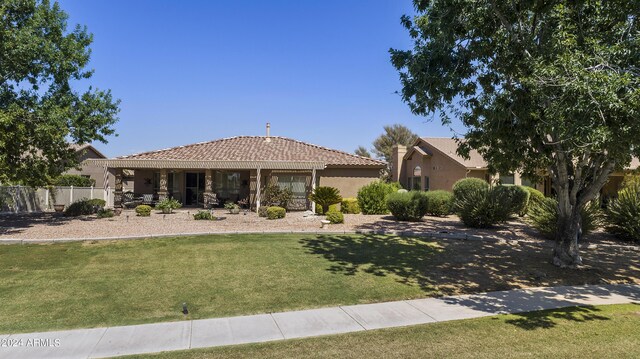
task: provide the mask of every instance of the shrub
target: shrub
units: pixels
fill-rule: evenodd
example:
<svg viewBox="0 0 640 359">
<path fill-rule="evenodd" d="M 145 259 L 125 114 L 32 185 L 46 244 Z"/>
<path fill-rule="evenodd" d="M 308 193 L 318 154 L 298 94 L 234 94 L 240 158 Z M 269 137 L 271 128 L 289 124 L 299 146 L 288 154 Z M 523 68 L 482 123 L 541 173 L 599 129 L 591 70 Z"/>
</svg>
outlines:
<svg viewBox="0 0 640 359">
<path fill-rule="evenodd" d="M 90 215 L 95 213 L 104 206 L 105 202 L 104 200 L 95 199 L 93 200 L 82 199 L 73 203 L 66 208 L 64 214 L 66 216 L 73 217 L 83 215 Z"/>
<path fill-rule="evenodd" d="M 98 209 L 97 216 L 99 218 L 110 218 L 115 216 L 114 211 L 111 209 L 100 209 L 99 211 Z"/>
<path fill-rule="evenodd" d="M 330 221 L 330 223 L 335 224 L 344 223 L 344 216 L 342 212 L 336 211 L 328 211 L 326 215 L 326 219 Z"/>
<path fill-rule="evenodd" d="M 310 200 L 315 202 L 317 206 L 318 205 L 322 207 L 323 214 L 329 211 L 329 206 L 331 205 L 340 203 L 342 200 L 338 189 L 333 187 L 325 186 L 318 186 L 309 197 Z"/>
<path fill-rule="evenodd" d="M 393 184 L 389 184 L 381 181 L 375 181 L 360 188 L 357 195 L 358 204 L 363 214 L 385 214 L 389 213 L 386 201 L 389 195 L 397 191 L 397 186 Z"/>
<path fill-rule="evenodd" d="M 557 229 L 558 211 L 557 207 L 559 202 L 552 198 L 544 198 L 541 202 L 531 205 L 528 212 L 529 220 L 533 227 L 539 231 L 545 238 L 551 239 L 555 239 Z M 581 212 L 582 220 L 582 232 L 583 236 L 588 234 L 595 229 L 600 226 L 602 216 L 598 199 L 589 203 Z"/>
<path fill-rule="evenodd" d="M 333 204 L 329 206 L 329 210 L 326 212 L 335 211 L 340 211 L 339 208 L 339 204 Z M 322 207 L 317 205 L 315 209 L 317 215 L 324 215 L 325 213 Z"/>
<path fill-rule="evenodd" d="M 426 214 L 433 216 L 444 216 L 448 215 L 451 211 L 453 199 L 453 194 L 450 192 L 442 190 L 437 190 L 433 191 L 429 191 L 425 193 L 427 200 L 427 210 Z"/>
<path fill-rule="evenodd" d="M 69 174 L 64 174 L 54 179 L 52 184 L 55 186 L 64 186 L 85 187 L 91 187 L 95 185 L 95 180 L 85 177 L 79 175 Z"/>
<path fill-rule="evenodd" d="M 464 195 L 470 191 L 477 190 L 488 190 L 490 187 L 489 183 L 481 179 L 477 178 L 464 178 L 456 181 L 452 187 L 452 191 L 454 196 L 454 200 Z"/>
<path fill-rule="evenodd" d="M 153 208 L 148 205 L 137 205 L 139 206 L 135 207 L 135 211 L 138 216 L 150 216 L 152 209 Z"/>
<path fill-rule="evenodd" d="M 529 211 L 532 206 L 540 204 L 544 201 L 546 197 L 545 197 L 543 193 L 536 189 L 531 187 L 525 186 L 522 187 L 529 192 L 529 200 L 526 207 L 525 212 L 527 215 Z"/>
<path fill-rule="evenodd" d="M 268 206 L 260 206 L 258 209 L 258 216 L 261 217 L 267 217 L 267 212 Z"/>
<path fill-rule="evenodd" d="M 640 241 L 640 182 L 627 184 L 622 190 L 618 192 L 618 198 L 611 201 L 606 212 L 607 230 L 621 239 L 635 241 Z"/>
<path fill-rule="evenodd" d="M 199 211 L 195 214 L 193 216 L 195 221 L 196 220 L 212 220 L 213 218 L 213 217 L 211 213 L 212 212 L 200 210 L 202 211 Z"/>
<path fill-rule="evenodd" d="M 454 204 L 454 210 L 466 226 L 477 228 L 488 228 L 493 226 L 498 223 L 506 221 L 512 215 L 512 200 L 510 196 L 506 195 L 505 191 L 486 188 L 475 187 L 477 188 L 466 188 L 462 191 L 458 191 L 458 196 L 454 195 L 455 199 Z"/>
<path fill-rule="evenodd" d="M 293 195 L 292 191 L 288 188 L 281 189 L 277 184 L 269 184 L 264 191 L 263 199 L 263 203 L 268 206 L 280 206 L 286 208 L 288 204 L 292 199 Z"/>
<path fill-rule="evenodd" d="M 513 185 L 499 185 L 492 190 L 497 192 L 496 195 L 501 196 L 508 198 L 511 214 L 525 215 L 529 199 L 529 192 L 521 186 Z"/>
<path fill-rule="evenodd" d="M 181 208 L 182 204 L 178 201 L 174 199 L 165 198 L 157 203 L 155 206 L 156 209 L 160 210 L 164 213 L 172 213 L 173 209 L 176 209 Z"/>
<path fill-rule="evenodd" d="M 344 198 L 341 203 L 340 208 L 341 206 L 341 212 L 345 214 L 357 214 L 361 212 L 358 203 L 357 198 Z"/>
<path fill-rule="evenodd" d="M 277 219 L 284 218 L 286 214 L 286 209 L 282 207 L 276 206 L 271 206 L 267 208 L 267 219 Z"/>
<path fill-rule="evenodd" d="M 390 194 L 387 199 L 387 206 L 396 219 L 402 221 L 418 221 L 426 214 L 427 210 L 428 202 L 426 194 L 424 192 L 416 191 L 409 191 L 411 192 L 400 193 L 398 192 Z"/>
</svg>

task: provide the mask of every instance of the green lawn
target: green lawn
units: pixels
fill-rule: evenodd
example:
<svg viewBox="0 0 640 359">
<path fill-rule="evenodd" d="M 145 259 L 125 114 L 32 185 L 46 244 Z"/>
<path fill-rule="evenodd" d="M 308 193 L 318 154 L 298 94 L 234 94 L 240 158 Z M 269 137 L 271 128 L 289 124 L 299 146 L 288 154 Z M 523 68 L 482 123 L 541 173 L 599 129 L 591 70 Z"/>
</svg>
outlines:
<svg viewBox="0 0 640 359">
<path fill-rule="evenodd" d="M 0 333 L 15 333 L 85 327 L 107 326 L 251 314 L 329 306 L 395 300 L 438 295 L 488 291 L 530 286 L 546 286 L 609 282 L 640 282 L 640 268 L 630 264 L 637 260 L 635 252 L 600 249 L 583 252 L 584 261 L 591 264 L 582 270 L 561 270 L 550 263 L 550 249 L 526 244 L 516 246 L 491 242 L 449 241 L 361 235 L 254 235 L 226 235 L 119 241 L 80 242 L 39 245 L 0 245 Z M 181 312 L 183 301 L 188 304 L 189 314 L 186 318 Z"/>
<path fill-rule="evenodd" d="M 430 358 L 640 358 L 640 304 L 607 306 L 570 308 L 517 315 L 509 315 L 440 323 L 331 336 L 246 345 L 139 356 L 134 357 L 147 359 L 156 358 L 197 359 L 208 358 Z"/>
</svg>

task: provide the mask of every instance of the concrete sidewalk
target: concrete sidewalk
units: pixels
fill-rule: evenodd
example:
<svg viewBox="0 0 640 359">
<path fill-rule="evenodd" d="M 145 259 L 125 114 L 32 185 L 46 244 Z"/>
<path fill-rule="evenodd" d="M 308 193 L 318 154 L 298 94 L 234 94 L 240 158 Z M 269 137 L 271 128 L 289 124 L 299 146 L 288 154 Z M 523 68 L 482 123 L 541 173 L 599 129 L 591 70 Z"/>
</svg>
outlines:
<svg viewBox="0 0 640 359">
<path fill-rule="evenodd" d="M 640 302 L 640 285 L 590 285 L 586 286 L 543 288 L 495 292 L 480 294 L 357 305 L 257 315 L 128 326 L 22 334 L 0 335 L 0 358 L 98 358 L 186 349 L 261 342 L 404 326 L 479 317 L 507 313 L 515 313 L 580 305 L 598 305 Z"/>
</svg>

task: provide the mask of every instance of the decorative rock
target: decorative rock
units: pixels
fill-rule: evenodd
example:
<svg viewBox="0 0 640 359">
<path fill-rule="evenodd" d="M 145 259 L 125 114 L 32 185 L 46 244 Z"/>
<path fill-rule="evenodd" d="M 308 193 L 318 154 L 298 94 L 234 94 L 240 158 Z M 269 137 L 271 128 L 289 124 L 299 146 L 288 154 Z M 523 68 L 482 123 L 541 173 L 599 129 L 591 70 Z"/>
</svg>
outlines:
<svg viewBox="0 0 640 359">
<path fill-rule="evenodd" d="M 330 221 L 325 219 L 326 220 L 322 220 L 320 221 L 321 223 L 321 228 L 325 228 L 327 225 L 331 223 Z"/>
</svg>

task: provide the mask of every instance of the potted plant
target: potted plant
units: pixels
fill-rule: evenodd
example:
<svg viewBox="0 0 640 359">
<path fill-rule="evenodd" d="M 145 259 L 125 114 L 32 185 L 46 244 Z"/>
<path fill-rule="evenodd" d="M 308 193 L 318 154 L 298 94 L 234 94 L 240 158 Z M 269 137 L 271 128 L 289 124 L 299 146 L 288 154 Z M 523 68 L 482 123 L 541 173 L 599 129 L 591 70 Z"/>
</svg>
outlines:
<svg viewBox="0 0 640 359">
<path fill-rule="evenodd" d="M 240 207 L 238 204 L 231 202 L 227 202 L 224 206 L 224 208 L 228 210 L 230 214 L 239 214 L 240 212 Z"/>
<path fill-rule="evenodd" d="M 65 207 L 65 205 L 63 204 L 54 204 L 53 207 L 55 211 L 55 212 L 60 213 L 64 211 Z"/>
<path fill-rule="evenodd" d="M 171 214 L 173 211 L 173 209 L 177 209 L 181 207 L 181 203 L 174 199 L 171 199 L 167 198 L 158 202 L 155 206 L 155 208 L 160 210 L 165 214 Z"/>
</svg>

